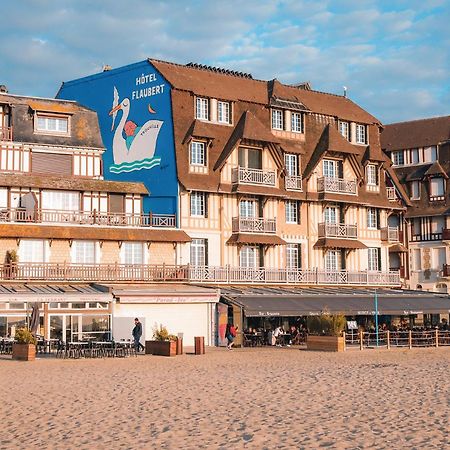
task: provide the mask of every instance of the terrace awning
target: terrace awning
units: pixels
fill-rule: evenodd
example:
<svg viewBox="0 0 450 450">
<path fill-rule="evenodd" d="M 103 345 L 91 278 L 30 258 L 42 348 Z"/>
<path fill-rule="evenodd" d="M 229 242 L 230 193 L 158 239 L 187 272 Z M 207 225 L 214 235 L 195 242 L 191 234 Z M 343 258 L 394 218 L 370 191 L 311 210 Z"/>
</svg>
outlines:
<svg viewBox="0 0 450 450">
<path fill-rule="evenodd" d="M 357 240 L 351 239 L 327 238 L 319 238 L 315 244 L 314 243 L 314 248 L 332 248 L 355 249 L 363 249 L 368 247 L 361 242 Z"/>
</svg>

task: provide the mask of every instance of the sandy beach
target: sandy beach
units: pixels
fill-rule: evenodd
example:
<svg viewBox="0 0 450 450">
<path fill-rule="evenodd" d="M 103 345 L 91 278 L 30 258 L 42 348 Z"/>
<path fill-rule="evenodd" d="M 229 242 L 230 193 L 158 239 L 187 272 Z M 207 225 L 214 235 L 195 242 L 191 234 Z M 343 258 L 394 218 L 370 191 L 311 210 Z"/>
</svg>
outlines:
<svg viewBox="0 0 450 450">
<path fill-rule="evenodd" d="M 17 362 L 0 358 L 1 406 L 0 448 L 101 449 L 129 448 L 196 449 L 293 449 L 298 448 L 375 449 L 444 448 L 449 445 L 450 361 L 450 348 L 435 349 L 350 351 L 338 354 L 309 352 L 292 349 L 210 349 L 205 356 L 184 355 L 173 358 L 150 356 L 123 359 L 73 360 L 40 359 L 32 363 Z"/>
</svg>

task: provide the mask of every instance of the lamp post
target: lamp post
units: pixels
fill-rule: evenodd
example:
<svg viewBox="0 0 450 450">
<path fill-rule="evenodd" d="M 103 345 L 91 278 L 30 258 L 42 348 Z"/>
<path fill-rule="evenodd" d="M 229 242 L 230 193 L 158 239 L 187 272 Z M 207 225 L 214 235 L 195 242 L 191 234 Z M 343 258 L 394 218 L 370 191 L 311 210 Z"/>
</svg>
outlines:
<svg viewBox="0 0 450 450">
<path fill-rule="evenodd" d="M 375 325 L 376 341 L 376 345 L 378 348 L 379 344 L 379 339 L 378 320 L 378 299 L 377 290 L 375 289 L 374 297 L 375 311 Z"/>
</svg>

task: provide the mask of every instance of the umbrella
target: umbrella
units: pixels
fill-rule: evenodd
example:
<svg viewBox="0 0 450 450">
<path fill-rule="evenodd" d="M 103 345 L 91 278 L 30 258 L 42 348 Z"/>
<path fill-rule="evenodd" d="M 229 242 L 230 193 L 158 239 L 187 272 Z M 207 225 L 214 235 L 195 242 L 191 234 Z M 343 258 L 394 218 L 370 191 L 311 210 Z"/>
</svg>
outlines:
<svg viewBox="0 0 450 450">
<path fill-rule="evenodd" d="M 31 332 L 34 336 L 38 333 L 37 332 L 39 325 L 39 305 L 38 303 L 34 303 L 32 307 L 32 310 L 30 319 L 30 323 L 29 327 Z"/>
</svg>

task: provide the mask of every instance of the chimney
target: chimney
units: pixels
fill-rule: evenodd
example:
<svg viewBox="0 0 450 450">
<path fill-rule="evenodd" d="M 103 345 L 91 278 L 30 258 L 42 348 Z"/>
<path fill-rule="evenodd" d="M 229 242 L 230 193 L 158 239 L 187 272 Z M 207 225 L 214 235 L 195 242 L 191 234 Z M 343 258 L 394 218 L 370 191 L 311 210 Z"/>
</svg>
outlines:
<svg viewBox="0 0 450 450">
<path fill-rule="evenodd" d="M 343 95 L 345 99 L 347 96 L 347 87 L 345 86 L 343 86 Z"/>
<path fill-rule="evenodd" d="M 0 84 L 0 93 L 8 93 L 8 91 L 7 86 L 2 84 L 1 86 Z"/>
<path fill-rule="evenodd" d="M 104 65 L 102 69 L 103 72 L 110 71 L 112 70 L 112 66 L 108 65 Z"/>
</svg>

